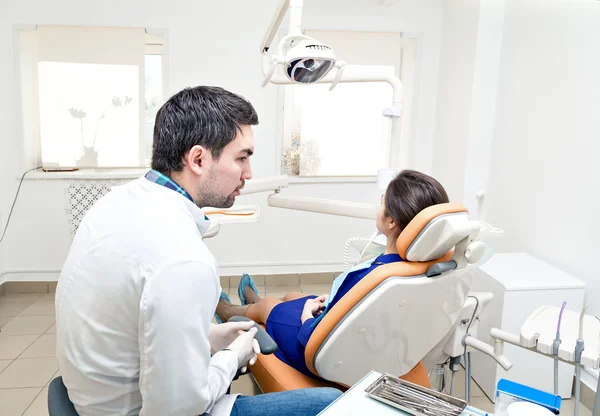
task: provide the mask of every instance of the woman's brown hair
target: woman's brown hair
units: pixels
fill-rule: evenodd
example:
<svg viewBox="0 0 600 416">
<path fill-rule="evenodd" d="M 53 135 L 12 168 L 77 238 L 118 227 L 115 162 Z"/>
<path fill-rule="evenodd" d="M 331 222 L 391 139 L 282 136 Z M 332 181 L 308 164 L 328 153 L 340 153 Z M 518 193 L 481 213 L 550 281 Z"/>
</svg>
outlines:
<svg viewBox="0 0 600 416">
<path fill-rule="evenodd" d="M 403 170 L 388 185 L 385 196 L 386 215 L 392 217 L 398 226 L 401 232 L 418 213 L 430 206 L 449 202 L 448 196 L 442 185 L 435 179 L 423 173 L 411 170 Z"/>
</svg>

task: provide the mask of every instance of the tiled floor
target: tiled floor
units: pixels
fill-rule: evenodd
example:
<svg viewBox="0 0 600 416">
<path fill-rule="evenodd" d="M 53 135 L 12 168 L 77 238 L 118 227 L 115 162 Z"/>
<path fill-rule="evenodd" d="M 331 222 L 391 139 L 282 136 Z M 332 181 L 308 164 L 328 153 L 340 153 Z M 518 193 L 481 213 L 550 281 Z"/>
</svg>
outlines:
<svg viewBox="0 0 600 416">
<path fill-rule="evenodd" d="M 7 294 L 0 297 L 0 407 L 2 416 L 32 416 L 47 415 L 47 385 L 59 373 L 55 357 L 55 329 L 54 294 Z"/>
<path fill-rule="evenodd" d="M 48 383 L 59 374 L 55 357 L 55 329 L 54 294 L 7 294 L 0 297 L 0 415 L 5 416 L 48 416 L 47 405 Z M 328 293 L 330 286 L 316 283 L 290 287 L 269 285 L 267 281 L 266 286 L 258 286 L 261 294 L 267 293 L 271 296 L 280 297 L 292 290 L 318 295 Z M 248 395 L 260 394 L 260 390 L 251 375 L 241 377 L 232 384 L 232 392 Z M 493 411 L 493 405 L 474 381 L 472 387 L 472 405 L 487 411 Z M 454 393 L 457 397 L 464 396 L 464 371 L 457 375 Z M 573 416 L 573 400 L 563 401 L 561 416 Z M 226 289 L 233 303 L 240 303 L 236 288 Z M 590 416 L 591 412 L 582 406 L 580 416 Z"/>
</svg>

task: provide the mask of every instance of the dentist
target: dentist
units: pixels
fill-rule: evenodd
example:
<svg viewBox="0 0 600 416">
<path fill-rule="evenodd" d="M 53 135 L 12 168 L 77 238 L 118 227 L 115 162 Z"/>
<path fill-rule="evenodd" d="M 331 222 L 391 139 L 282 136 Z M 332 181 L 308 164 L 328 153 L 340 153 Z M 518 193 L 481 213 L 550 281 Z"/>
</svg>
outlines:
<svg viewBox="0 0 600 416">
<path fill-rule="evenodd" d="M 202 237 L 210 225 L 200 209 L 205 206 L 227 208 L 233 205 L 245 182 L 252 177 L 250 158 L 254 152 L 253 127 L 259 121 L 252 105 L 241 97 L 217 87 L 197 87 L 183 90 L 169 99 L 158 112 L 155 124 L 151 170 L 143 177 L 113 189 L 92 207 L 81 222 L 60 276 L 56 296 L 57 334 L 57 355 L 60 371 L 72 402 L 80 415 L 199 415 L 207 412 L 213 415 L 315 415 L 341 394 L 338 390 L 326 388 L 299 390 L 248 397 L 225 394 L 238 370 L 253 364 L 259 351 L 252 323 L 228 323 L 216 325 L 211 322 L 221 292 L 216 261 L 204 243 Z"/>
</svg>

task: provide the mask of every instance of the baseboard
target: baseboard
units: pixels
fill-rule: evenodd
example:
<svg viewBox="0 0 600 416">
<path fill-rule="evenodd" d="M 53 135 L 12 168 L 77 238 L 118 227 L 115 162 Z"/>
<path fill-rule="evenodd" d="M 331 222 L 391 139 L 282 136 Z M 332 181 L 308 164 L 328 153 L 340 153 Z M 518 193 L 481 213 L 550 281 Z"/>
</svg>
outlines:
<svg viewBox="0 0 600 416">
<path fill-rule="evenodd" d="M 229 263 L 219 264 L 219 274 L 222 276 L 231 276 L 240 275 L 244 273 L 260 275 L 307 274 L 313 273 L 336 272 L 341 272 L 344 268 L 344 264 L 337 261 L 328 261 L 324 262 L 267 262 L 245 263 Z M 0 282 L 46 282 L 57 281 L 60 274 L 61 269 L 9 269 L 0 273 Z"/>
<path fill-rule="evenodd" d="M 9 282 L 46 282 L 57 281 L 60 274 L 61 269 L 8 269 L 0 273 L 0 281 Z"/>
<path fill-rule="evenodd" d="M 38 281 L 31 281 L 29 282 L 19 281 L 17 282 L 5 282 L 0 290 L 0 294 L 23 293 L 55 293 L 58 281 L 48 281 L 44 282 Z"/>
<path fill-rule="evenodd" d="M 339 272 L 344 269 L 344 264 L 337 261 L 331 261 L 327 262 L 280 262 L 248 263 L 229 263 L 219 264 L 219 271 L 220 275 L 237 275 L 245 273 L 253 274 L 266 275 L 306 273 Z"/>
<path fill-rule="evenodd" d="M 218 267 L 222 287 L 229 287 L 232 279 L 231 285 L 236 287 L 243 273 L 248 273 L 252 275 L 259 286 L 265 286 L 267 282 L 273 286 L 284 286 L 301 284 L 312 285 L 331 284 L 343 269 L 343 265 L 336 263 L 315 263 L 305 264 L 291 263 L 265 264 L 242 265 L 238 264 Z M 56 286 L 61 270 L 53 269 L 13 269 L 0 273 L 0 295 L 6 293 L 52 293 L 56 290 Z"/>
<path fill-rule="evenodd" d="M 60 273 L 59 269 L 9 269 L 0 273 L 0 278 L 3 282 L 1 286 L 0 293 L 55 293 L 56 287 Z"/>
</svg>

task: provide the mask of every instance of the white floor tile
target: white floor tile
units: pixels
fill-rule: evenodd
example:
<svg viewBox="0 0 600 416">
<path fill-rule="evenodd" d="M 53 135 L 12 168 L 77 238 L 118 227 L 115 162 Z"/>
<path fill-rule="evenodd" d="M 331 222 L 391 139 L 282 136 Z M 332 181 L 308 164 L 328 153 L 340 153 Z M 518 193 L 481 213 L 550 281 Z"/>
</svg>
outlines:
<svg viewBox="0 0 600 416">
<path fill-rule="evenodd" d="M 46 386 L 47 386 L 51 383 L 50 382 L 56 378 L 61 376 L 60 371 L 59 369 L 51 378 L 48 382 Z"/>
<path fill-rule="evenodd" d="M 55 358 L 34 358 L 32 359 L 18 359 L 13 361 L 0 375 L 0 389 L 13 388 L 44 387 L 55 373 L 58 369 L 57 363 Z"/>
<path fill-rule="evenodd" d="M 28 308 L 33 302 L 27 301 L 5 301 L 0 299 L 0 316 L 5 317 L 14 317 L 18 315 Z"/>
<path fill-rule="evenodd" d="M 251 374 L 247 374 L 240 377 L 232 383 L 231 388 L 231 393 L 238 393 L 247 396 L 253 396 L 258 395 L 262 393 L 256 382 L 254 378 Z"/>
<path fill-rule="evenodd" d="M 41 298 L 45 295 L 42 293 L 6 293 L 0 297 L 0 302 L 6 301 L 9 302 L 22 302 L 27 301 L 32 303 Z"/>
<path fill-rule="evenodd" d="M 48 416 L 48 389 L 46 386 L 38 395 L 23 415 L 24 416 Z"/>
<path fill-rule="evenodd" d="M 56 334 L 43 334 L 20 355 L 19 358 L 56 358 Z"/>
<path fill-rule="evenodd" d="M 21 416 L 34 400 L 42 388 L 23 388 L 21 389 L 0 389 L 0 404 L 2 416 Z"/>
<path fill-rule="evenodd" d="M 14 360 L 0 360 L 0 374 L 7 366 Z"/>
<path fill-rule="evenodd" d="M 470 405 L 481 410 L 492 413 L 494 409 L 494 404 L 485 396 L 482 397 L 473 397 L 472 396 Z"/>
<path fill-rule="evenodd" d="M 0 332 L 0 337 L 11 335 L 40 334 L 42 334 L 50 328 L 55 322 L 55 315 L 37 315 L 35 316 L 18 316 L 14 318 L 2 328 L 2 332 Z"/>
<path fill-rule="evenodd" d="M 17 335 L 15 336 L 6 336 L 0 337 L 0 359 L 15 359 L 27 349 L 40 335 Z"/>
<path fill-rule="evenodd" d="M 54 302 L 50 302 L 41 300 L 43 301 L 37 301 L 35 302 L 22 312 L 18 316 L 42 315 L 55 315 L 55 306 Z"/>
<path fill-rule="evenodd" d="M 5 325 L 11 320 L 14 318 L 12 317 L 6 317 L 0 316 L 0 328 L 1 328 Z"/>
</svg>

